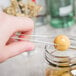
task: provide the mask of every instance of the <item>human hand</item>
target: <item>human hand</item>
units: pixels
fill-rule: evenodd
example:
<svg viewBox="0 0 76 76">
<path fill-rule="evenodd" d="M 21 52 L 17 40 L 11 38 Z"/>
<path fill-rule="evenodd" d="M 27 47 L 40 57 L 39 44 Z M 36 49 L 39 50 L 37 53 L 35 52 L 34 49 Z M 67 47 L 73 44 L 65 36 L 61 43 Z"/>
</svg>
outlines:
<svg viewBox="0 0 76 76">
<path fill-rule="evenodd" d="M 11 38 L 12 35 L 16 33 L 14 32 L 23 32 L 27 35 L 33 34 L 32 33 L 34 26 L 34 24 L 32 20 L 28 18 L 24 17 L 16 17 L 8 15 L 4 13 L 0 12 L 0 62 L 2 62 L 10 58 L 20 54 L 26 51 L 30 51 L 34 49 L 34 47 L 33 43 L 32 43 L 29 41 L 16 41 L 16 42 L 13 40 Z M 27 38 L 26 36 L 25 38 Z"/>
</svg>

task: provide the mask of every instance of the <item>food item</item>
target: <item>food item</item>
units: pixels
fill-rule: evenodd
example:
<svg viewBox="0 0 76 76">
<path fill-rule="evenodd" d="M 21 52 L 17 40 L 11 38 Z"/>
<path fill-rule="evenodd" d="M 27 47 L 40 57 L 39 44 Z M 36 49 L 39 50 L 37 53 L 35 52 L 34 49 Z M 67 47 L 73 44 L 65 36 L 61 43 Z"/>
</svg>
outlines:
<svg viewBox="0 0 76 76">
<path fill-rule="evenodd" d="M 70 40 L 67 36 L 63 35 L 60 35 L 56 37 L 54 41 L 55 45 L 56 43 L 55 48 L 60 51 L 64 51 L 68 49 L 70 46 Z"/>
<path fill-rule="evenodd" d="M 48 68 L 46 70 L 46 75 L 44 76 L 71 76 L 73 75 L 69 72 L 68 71 L 68 70 L 63 69 L 62 71 L 61 69 L 59 70 Z"/>
<path fill-rule="evenodd" d="M 37 16 L 38 12 L 41 10 L 41 6 L 38 5 L 34 2 L 30 0 L 28 0 L 28 2 L 26 4 L 21 1 L 23 0 L 17 0 L 19 1 L 15 0 L 11 0 L 11 5 L 3 10 L 4 12 L 10 15 L 18 16 L 22 16 L 26 17 L 24 16 L 32 18 L 33 17 Z"/>
<path fill-rule="evenodd" d="M 48 68 L 46 70 L 46 76 L 50 76 L 51 70 L 52 69 Z"/>
<path fill-rule="evenodd" d="M 67 72 L 62 75 L 60 76 L 74 76 L 69 72 Z"/>
<path fill-rule="evenodd" d="M 24 17 L 26 15 L 21 13 L 16 13 L 16 16 L 19 16 Z"/>
</svg>

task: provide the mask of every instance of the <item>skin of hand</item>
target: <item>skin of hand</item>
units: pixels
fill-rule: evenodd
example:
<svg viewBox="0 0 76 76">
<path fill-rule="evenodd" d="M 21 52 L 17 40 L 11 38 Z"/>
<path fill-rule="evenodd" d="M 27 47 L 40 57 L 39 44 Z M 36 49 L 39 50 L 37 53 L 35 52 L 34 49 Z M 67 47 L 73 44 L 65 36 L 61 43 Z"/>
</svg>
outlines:
<svg viewBox="0 0 76 76">
<path fill-rule="evenodd" d="M 22 40 L 18 41 L 15 41 L 10 38 L 12 37 L 14 33 L 19 32 L 24 32 L 24 34 L 29 35 L 31 35 L 34 28 L 34 23 L 30 18 L 22 17 L 17 17 L 5 14 L 6 13 L 0 12 L 0 63 L 4 62 L 5 61 L 10 58 L 20 54 L 26 51 L 30 51 L 34 49 L 34 44 L 32 42 L 28 41 L 20 41 Z M 27 38 L 29 37 L 24 37 Z"/>
</svg>

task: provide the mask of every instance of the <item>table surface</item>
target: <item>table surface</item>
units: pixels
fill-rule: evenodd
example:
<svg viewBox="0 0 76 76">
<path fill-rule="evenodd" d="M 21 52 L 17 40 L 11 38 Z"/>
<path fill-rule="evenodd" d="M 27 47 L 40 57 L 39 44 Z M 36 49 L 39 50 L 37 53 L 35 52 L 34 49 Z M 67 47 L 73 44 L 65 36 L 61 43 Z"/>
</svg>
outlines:
<svg viewBox="0 0 76 76">
<path fill-rule="evenodd" d="M 0 65 L 0 76 L 46 76 L 44 75 L 45 73 L 45 69 L 47 66 L 46 62 L 44 58 L 44 54 L 45 48 L 44 50 L 45 44 L 42 44 L 36 43 L 36 47 L 34 51 L 30 52 L 30 54 L 28 53 L 24 53 L 20 55 L 10 59 L 5 62 L 1 64 Z M 75 35 L 76 31 L 76 25 L 75 25 L 70 28 L 62 29 L 58 29 L 52 28 L 52 27 L 48 25 L 46 25 L 42 26 L 36 27 L 35 34 L 38 35 L 46 35 L 44 34 L 49 35 L 53 35 L 64 34 L 68 35 L 66 34 L 73 35 L 75 36 L 76 34 Z"/>
</svg>

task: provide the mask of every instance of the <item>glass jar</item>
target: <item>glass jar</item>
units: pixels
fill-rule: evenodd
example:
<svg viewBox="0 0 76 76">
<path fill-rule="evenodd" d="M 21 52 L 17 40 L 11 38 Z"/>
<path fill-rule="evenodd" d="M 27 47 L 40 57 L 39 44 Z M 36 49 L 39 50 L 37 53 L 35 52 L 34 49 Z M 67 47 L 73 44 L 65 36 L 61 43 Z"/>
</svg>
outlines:
<svg viewBox="0 0 76 76">
<path fill-rule="evenodd" d="M 48 0 L 48 3 L 49 13 L 51 17 L 50 23 L 53 27 L 57 28 L 61 28 L 68 27 L 73 25 L 74 21 L 73 14 L 74 16 L 73 12 L 73 8 L 72 1 L 70 0 Z"/>
<path fill-rule="evenodd" d="M 75 22 L 76 20 L 76 0 L 73 0 L 73 2 L 74 12 Z"/>
<path fill-rule="evenodd" d="M 38 14 L 39 15 L 35 18 L 36 20 L 35 21 L 35 25 L 38 26 L 46 25 L 47 23 L 47 14 L 46 9 L 47 11 L 46 4 L 46 0 L 34 0 L 37 2 L 35 3 L 39 5 L 43 8 L 42 9 Z"/>
<path fill-rule="evenodd" d="M 70 49 L 69 49 L 66 51 L 59 51 L 55 49 L 53 45 L 49 45 L 45 46 L 45 57 L 46 61 L 48 64 L 48 65 L 45 72 L 47 74 L 44 76 L 75 76 L 76 74 L 76 48 L 74 49 L 73 50 L 74 45 L 71 46 Z M 72 43 L 73 44 L 74 44 L 73 40 Z"/>
</svg>

